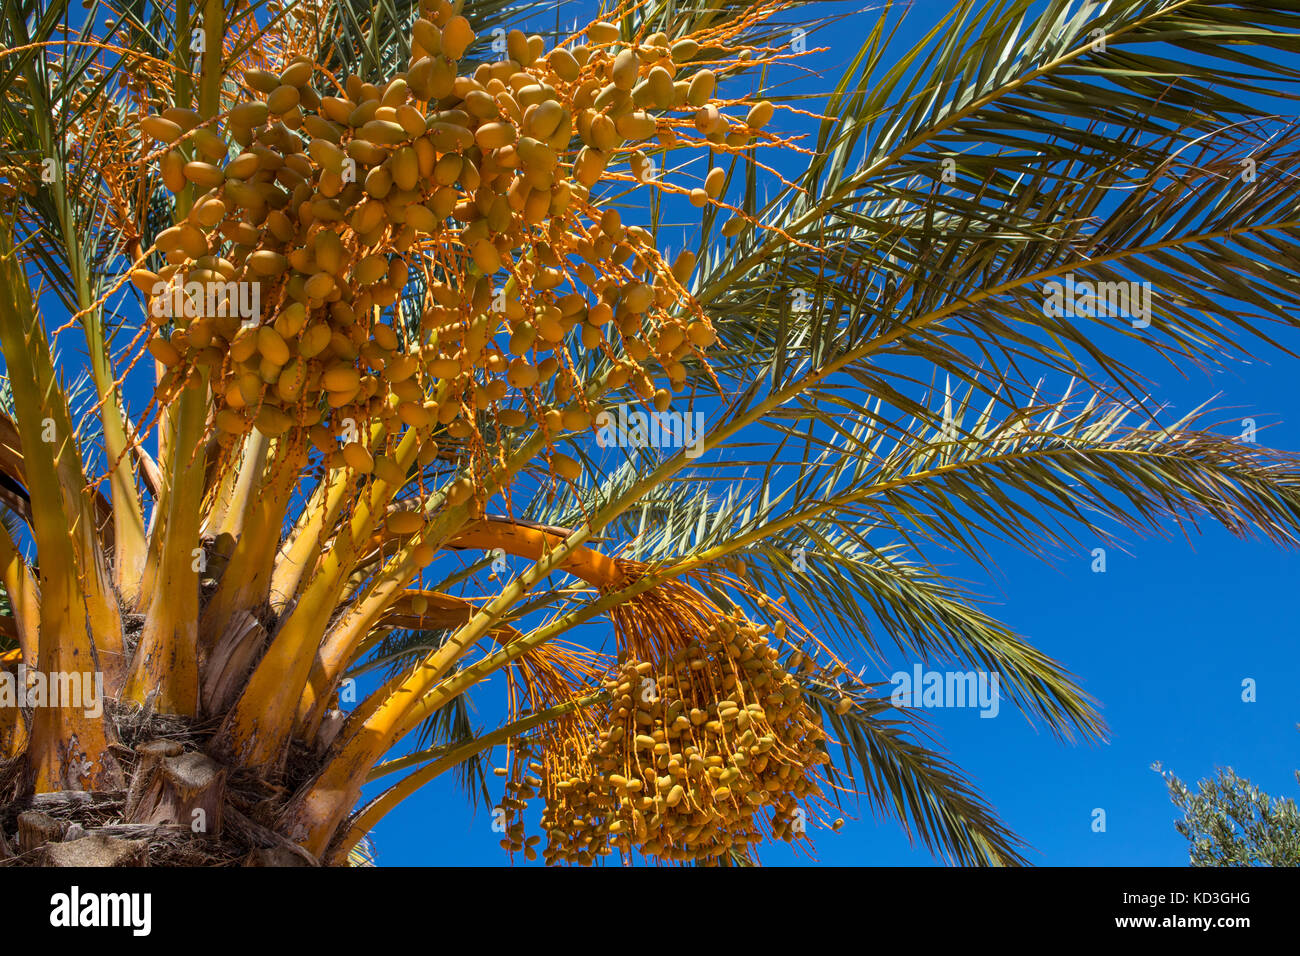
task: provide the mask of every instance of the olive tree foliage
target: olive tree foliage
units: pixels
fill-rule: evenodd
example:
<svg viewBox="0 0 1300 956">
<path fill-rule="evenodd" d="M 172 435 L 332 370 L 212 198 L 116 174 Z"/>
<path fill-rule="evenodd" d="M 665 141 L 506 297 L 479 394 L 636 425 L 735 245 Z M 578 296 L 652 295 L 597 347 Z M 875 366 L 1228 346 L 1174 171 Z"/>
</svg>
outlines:
<svg viewBox="0 0 1300 956">
<path fill-rule="evenodd" d="M 1189 843 L 1189 864 L 1195 867 L 1300 866 L 1300 808 L 1294 799 L 1272 797 L 1230 768 L 1217 768 L 1214 777 L 1199 780 L 1194 790 L 1172 772 L 1163 770 L 1158 763 L 1152 768 L 1161 774 L 1173 802 L 1184 815 L 1175 824 L 1177 830 Z M 1300 770 L 1295 776 L 1300 783 Z"/>
</svg>

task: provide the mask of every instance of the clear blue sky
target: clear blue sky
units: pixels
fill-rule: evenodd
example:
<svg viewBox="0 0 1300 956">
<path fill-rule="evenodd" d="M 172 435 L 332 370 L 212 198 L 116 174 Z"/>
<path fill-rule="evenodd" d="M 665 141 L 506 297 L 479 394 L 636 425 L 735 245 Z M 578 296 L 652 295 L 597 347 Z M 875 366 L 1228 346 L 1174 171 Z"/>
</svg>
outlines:
<svg viewBox="0 0 1300 956">
<path fill-rule="evenodd" d="M 1126 552 L 1110 549 L 1106 574 L 1092 573 L 1088 554 L 1066 555 L 1050 566 L 1006 547 L 994 551 L 1001 572 L 991 580 L 969 567 L 952 567 L 1000 605 L 993 612 L 1064 664 L 1099 701 L 1112 738 L 1104 745 L 1063 744 L 1006 705 L 997 719 L 980 719 L 974 710 L 930 711 L 935 728 L 955 761 L 970 775 L 1007 824 L 1031 844 L 1030 860 L 1045 865 L 1185 865 L 1185 842 L 1172 827 L 1176 812 L 1151 764 L 1157 760 L 1191 782 L 1227 764 L 1275 795 L 1296 796 L 1295 768 L 1300 767 L 1300 714 L 1295 689 L 1300 683 L 1300 644 L 1293 596 L 1300 583 L 1300 557 L 1259 542 L 1243 542 L 1212 526 L 1190 539 L 1126 539 Z M 1156 394 L 1180 413 L 1215 396 L 1215 405 L 1242 408 L 1224 419 L 1254 417 L 1264 427 L 1260 442 L 1289 450 L 1300 447 L 1296 385 L 1300 364 L 1276 352 L 1211 375 L 1191 371 L 1186 379 L 1137 352 L 1120 356 L 1149 374 Z M 381 865 L 501 865 L 507 862 L 485 811 L 473 812 L 449 775 L 442 777 L 396 810 L 372 833 Z M 839 833 L 817 833 L 815 859 L 828 864 L 934 865 L 934 860 L 892 821 L 876 821 L 860 807 Z M 865 12 L 809 40 L 809 46 L 830 47 L 814 64 L 823 78 L 800 83 L 827 84 L 854 53 L 875 13 Z M 916 3 L 896 41 L 900 52 L 948 10 L 947 3 Z M 768 866 L 809 862 L 780 844 L 761 854 Z M 561 18 L 586 21 L 591 4 L 565 3 Z M 1257 681 L 1257 703 L 1241 702 L 1244 678 Z M 494 726 L 490 692 L 475 723 Z M 1092 832 L 1093 809 L 1106 810 L 1106 833 Z M 554 14 L 532 21 L 539 28 L 554 25 Z"/>
</svg>

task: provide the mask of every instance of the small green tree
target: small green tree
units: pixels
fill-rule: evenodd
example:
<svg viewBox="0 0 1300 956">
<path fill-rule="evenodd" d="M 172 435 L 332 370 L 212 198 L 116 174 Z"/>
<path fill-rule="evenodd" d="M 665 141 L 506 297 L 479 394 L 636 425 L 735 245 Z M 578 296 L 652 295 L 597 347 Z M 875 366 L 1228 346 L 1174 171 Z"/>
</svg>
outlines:
<svg viewBox="0 0 1300 956">
<path fill-rule="evenodd" d="M 1163 777 L 1173 802 L 1184 814 L 1184 818 L 1176 822 L 1176 829 L 1190 842 L 1189 860 L 1190 866 L 1300 866 L 1300 809 L 1294 800 L 1272 798 L 1230 768 L 1219 768 L 1214 778 L 1201 780 L 1195 793 L 1178 777 L 1157 764 L 1152 767 Z"/>
</svg>

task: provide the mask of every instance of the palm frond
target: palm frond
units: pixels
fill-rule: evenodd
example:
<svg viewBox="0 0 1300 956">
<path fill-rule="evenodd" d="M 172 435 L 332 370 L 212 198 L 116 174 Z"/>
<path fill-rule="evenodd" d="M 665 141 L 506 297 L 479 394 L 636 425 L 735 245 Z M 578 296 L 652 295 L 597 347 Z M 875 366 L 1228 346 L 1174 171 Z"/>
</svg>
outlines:
<svg viewBox="0 0 1300 956">
<path fill-rule="evenodd" d="M 1027 862 L 1021 854 L 1025 844 L 1006 827 L 976 789 L 947 758 L 910 738 L 915 714 L 890 707 L 889 701 L 856 694 L 857 705 L 843 715 L 835 713 L 835 699 L 823 687 L 807 687 L 805 698 L 820 711 L 833 739 L 838 741 L 841 759 L 837 774 L 834 763 L 826 764 L 833 783 L 841 773 L 850 786 L 860 786 L 872 809 L 897 820 L 912 838 L 914 832 L 928 848 L 957 865 L 1022 865 Z"/>
<path fill-rule="evenodd" d="M 414 629 L 395 629 L 376 644 L 368 657 L 349 670 L 349 676 L 355 678 L 371 670 L 378 669 L 389 677 L 399 674 L 449 637 L 450 630 L 430 631 Z M 416 731 L 415 749 L 436 748 L 449 750 L 463 745 L 477 736 L 469 714 L 474 705 L 470 695 L 461 695 L 445 706 L 433 711 Z M 491 797 L 488 789 L 486 757 L 476 752 L 455 767 L 455 781 L 473 805 L 491 806 Z"/>
<path fill-rule="evenodd" d="M 1023 366 L 1066 371 L 1095 385 L 1139 392 L 1138 376 L 1097 341 L 1101 329 L 1175 357 L 1208 363 L 1249 335 L 1271 342 L 1270 326 L 1295 326 L 1298 209 L 1292 175 L 1297 131 L 1262 104 L 1271 97 L 1295 98 L 1297 74 L 1287 67 L 1273 72 L 1264 51 L 1294 52 L 1298 42 L 1277 4 L 1149 2 L 1033 4 L 1027 1 L 987 6 L 967 1 L 888 69 L 879 31 L 866 38 L 854 69 L 827 100 L 816 157 L 802 178 L 761 207 L 747 198 L 740 211 L 755 224 L 722 249 L 705 239 L 696 291 L 719 317 L 736 375 L 769 376 L 773 390 L 842 369 L 871 391 L 891 385 L 882 356 L 918 358 L 955 377 L 969 379 L 980 362 L 992 361 L 1015 377 Z M 1093 315 L 1078 321 L 1045 314 L 1043 284 L 1069 272 L 1093 281 L 1147 283 L 1155 295 L 1149 324 L 1135 328 L 1127 316 Z M 1247 164 L 1262 171 L 1257 178 L 1240 175 Z"/>
</svg>

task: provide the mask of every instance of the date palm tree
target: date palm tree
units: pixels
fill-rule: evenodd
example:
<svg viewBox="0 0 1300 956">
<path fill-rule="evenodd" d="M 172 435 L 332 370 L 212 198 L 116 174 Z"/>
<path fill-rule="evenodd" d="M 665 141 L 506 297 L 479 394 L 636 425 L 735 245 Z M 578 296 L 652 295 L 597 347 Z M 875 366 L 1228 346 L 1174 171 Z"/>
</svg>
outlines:
<svg viewBox="0 0 1300 956">
<path fill-rule="evenodd" d="M 1161 531 L 1206 520 L 1290 546 L 1300 526 L 1298 459 L 1215 425 L 1208 410 L 1170 417 L 1133 365 L 1149 349 L 1181 370 L 1279 348 L 1295 324 L 1300 244 L 1294 125 L 1275 106 L 1296 96 L 1300 17 L 1294 2 L 960 0 L 916 42 L 900 40 L 904 8 L 874 10 L 846 55 L 839 8 L 790 2 L 627 2 L 530 36 L 512 27 L 539 10 L 490 0 L 121 3 L 13 0 L 1 28 L 0 339 L 6 374 L 0 442 L 3 589 L 0 854 L 20 863 L 340 864 L 368 857 L 366 835 L 393 807 L 448 771 L 487 804 L 505 852 L 585 865 L 614 855 L 672 862 L 751 863 L 764 839 L 810 846 L 858 799 L 950 862 L 1021 864 L 1025 847 L 884 681 L 889 659 L 997 673 L 1007 701 L 1063 738 L 1105 736 L 1092 701 L 1063 667 L 994 617 L 936 562 L 952 553 L 988 565 L 1008 546 L 1043 554 L 1095 533 Z M 103 713 L 58 694 L 84 673 L 103 677 Z"/>
</svg>

